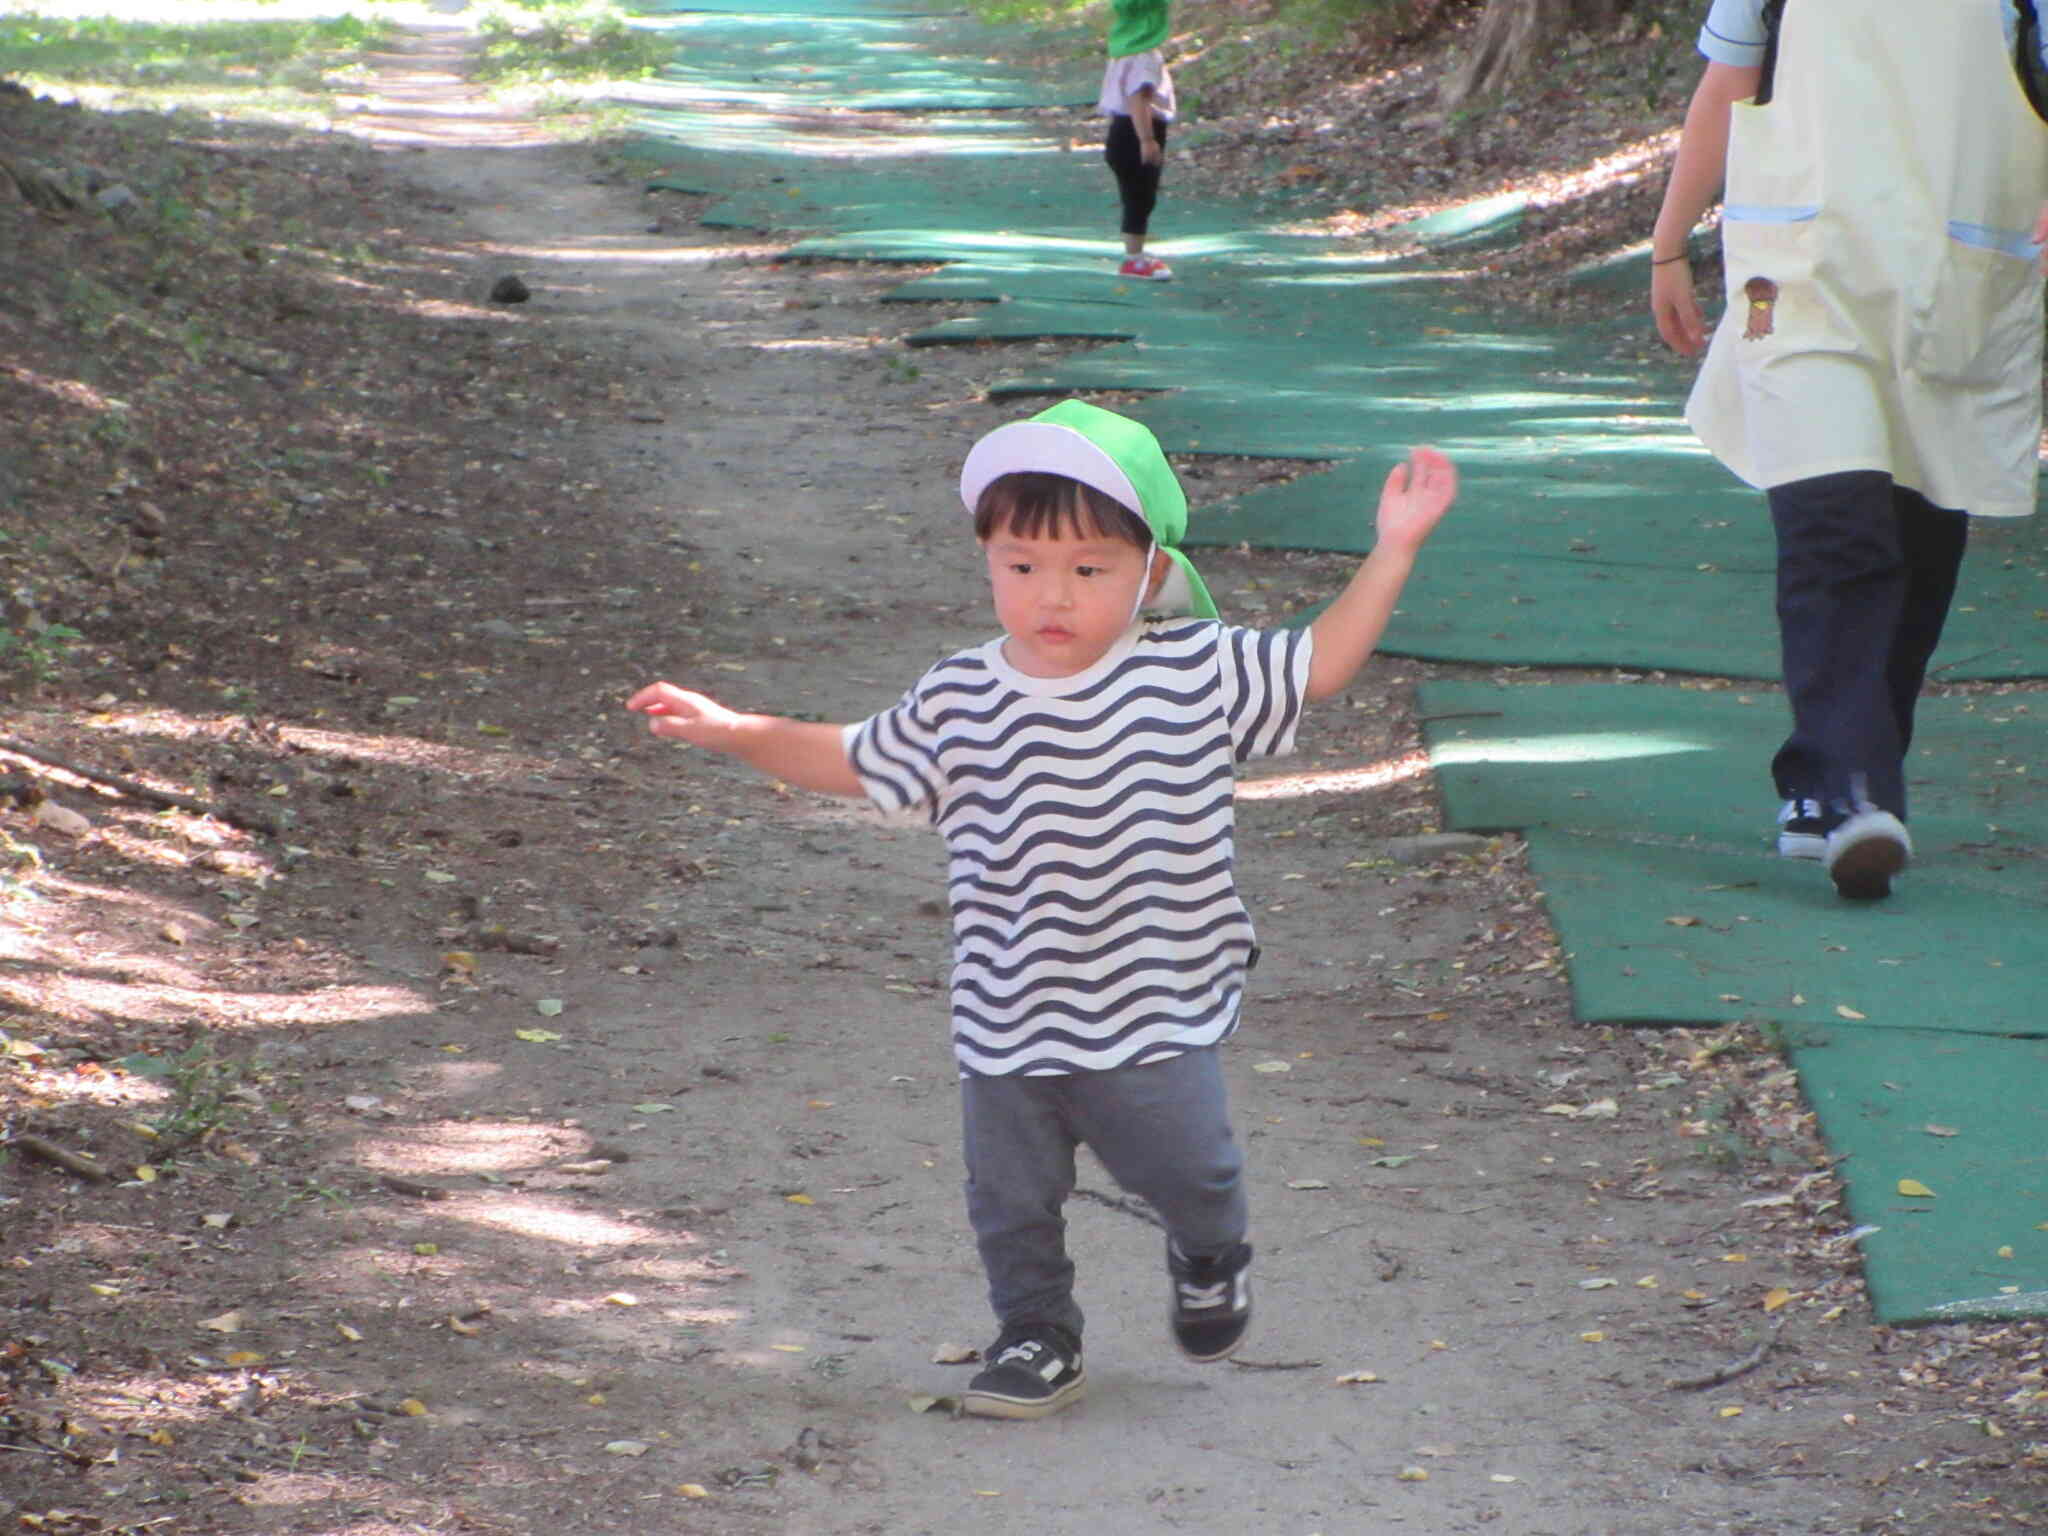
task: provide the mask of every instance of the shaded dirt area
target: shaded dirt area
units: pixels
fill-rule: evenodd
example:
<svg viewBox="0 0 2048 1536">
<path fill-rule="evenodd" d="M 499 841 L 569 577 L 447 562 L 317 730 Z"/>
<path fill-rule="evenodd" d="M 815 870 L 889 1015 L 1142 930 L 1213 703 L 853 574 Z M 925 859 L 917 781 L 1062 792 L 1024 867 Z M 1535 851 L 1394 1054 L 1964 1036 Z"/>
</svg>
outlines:
<svg viewBox="0 0 2048 1536">
<path fill-rule="evenodd" d="M 1627 1034 L 1575 1024 L 1561 959 L 1514 839 L 1441 841 L 1411 701 L 1427 666 L 1383 660 L 1243 794 L 1243 875 L 1268 955 L 1229 1072 L 1253 1166 L 1261 1316 L 1243 1360 L 1192 1368 L 1166 1342 L 1157 1230 L 1092 1168 L 1071 1213 L 1091 1319 L 1088 1400 L 1039 1426 L 951 1419 L 944 1405 L 972 1367 L 938 1362 L 990 1334 L 962 1218 L 942 999 L 947 947 L 934 840 L 647 740 L 618 707 L 632 685 L 663 674 L 756 706 L 843 720 L 886 705 L 929 660 L 988 632 L 986 598 L 950 485 L 964 446 L 1015 410 L 981 398 L 1008 351 L 902 346 L 929 311 L 878 302 L 902 269 L 786 264 L 579 148 L 552 147 L 463 92 L 450 36 L 425 33 L 390 61 L 358 136 L 98 114 L 0 92 L 0 563 L 10 645 L 0 757 L 0 1518 L 29 1531 L 1027 1531 L 1991 1532 L 2042 1525 L 2043 1362 L 2037 1325 L 1896 1332 L 1872 1325 L 1833 1181 L 1788 1071 L 1747 1032 Z M 1343 561 L 1247 553 L 1202 562 L 1227 614 L 1277 617 L 1331 589 Z M 1576 119 L 1555 101 L 1446 181 L 1445 195 L 1483 192 Z M 1598 214 L 1522 257 L 1535 280 L 1599 244 Z M 1194 499 L 1279 466 L 1188 460 Z M 1406 111 L 1357 83 L 1360 113 Z"/>
</svg>

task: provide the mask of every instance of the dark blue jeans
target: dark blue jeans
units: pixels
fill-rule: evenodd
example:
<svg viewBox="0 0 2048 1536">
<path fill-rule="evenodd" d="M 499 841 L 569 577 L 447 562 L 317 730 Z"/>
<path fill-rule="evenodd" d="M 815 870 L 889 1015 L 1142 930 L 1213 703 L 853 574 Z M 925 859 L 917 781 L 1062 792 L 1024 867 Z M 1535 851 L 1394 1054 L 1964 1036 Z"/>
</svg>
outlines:
<svg viewBox="0 0 2048 1536">
<path fill-rule="evenodd" d="M 1967 540 L 1968 518 L 1961 512 L 1940 508 L 1880 471 L 1853 471 L 1817 477 L 1773 488 L 1767 493 L 1777 539 L 1777 612 L 1780 625 L 1783 679 L 1794 724 L 1771 764 L 1778 793 L 1786 799 L 1815 799 L 1839 816 L 1868 803 L 1904 818 L 1908 811 L 1903 762 L 1911 742 L 1917 697 L 1951 605 Z"/>
</svg>

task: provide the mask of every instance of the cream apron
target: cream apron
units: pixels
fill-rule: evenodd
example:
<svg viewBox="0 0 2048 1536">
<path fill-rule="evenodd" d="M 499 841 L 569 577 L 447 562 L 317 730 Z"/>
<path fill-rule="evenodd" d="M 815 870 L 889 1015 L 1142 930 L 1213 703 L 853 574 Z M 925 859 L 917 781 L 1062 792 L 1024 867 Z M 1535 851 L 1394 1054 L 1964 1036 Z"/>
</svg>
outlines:
<svg viewBox="0 0 2048 1536">
<path fill-rule="evenodd" d="M 1728 303 L 1687 406 L 1687 418 L 1707 447 L 1743 480 L 1762 488 L 1847 470 L 1885 470 L 1938 506 L 1992 516 L 2024 515 L 2036 507 L 2042 380 L 2042 289 L 2031 229 L 2048 195 L 2048 129 L 2028 106 L 2010 65 L 1996 0 L 1787 0 L 1772 101 L 1733 106 L 1723 231 Z"/>
</svg>

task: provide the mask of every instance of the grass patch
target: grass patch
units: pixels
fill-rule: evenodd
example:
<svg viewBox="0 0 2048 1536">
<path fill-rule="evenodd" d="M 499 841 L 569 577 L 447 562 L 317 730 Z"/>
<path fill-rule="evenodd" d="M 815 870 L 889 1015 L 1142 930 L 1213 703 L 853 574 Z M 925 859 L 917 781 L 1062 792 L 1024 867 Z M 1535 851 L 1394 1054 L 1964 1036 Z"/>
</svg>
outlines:
<svg viewBox="0 0 2048 1536">
<path fill-rule="evenodd" d="M 360 52 L 387 42 L 395 30 L 387 20 L 351 14 L 302 20 L 215 21 L 184 24 L 119 20 L 106 17 L 49 17 L 29 13 L 0 15 L 0 55 L 10 76 L 61 86 L 185 91 L 223 87 L 318 89 L 330 70 L 345 66 Z"/>
<path fill-rule="evenodd" d="M 664 32 L 635 26 L 624 13 L 604 0 L 555 0 L 543 5 L 502 6 L 484 14 L 478 26 L 483 45 L 475 75 L 480 80 L 497 84 L 541 85 L 556 82 L 642 79 L 653 75 L 674 58 L 677 43 Z"/>
</svg>

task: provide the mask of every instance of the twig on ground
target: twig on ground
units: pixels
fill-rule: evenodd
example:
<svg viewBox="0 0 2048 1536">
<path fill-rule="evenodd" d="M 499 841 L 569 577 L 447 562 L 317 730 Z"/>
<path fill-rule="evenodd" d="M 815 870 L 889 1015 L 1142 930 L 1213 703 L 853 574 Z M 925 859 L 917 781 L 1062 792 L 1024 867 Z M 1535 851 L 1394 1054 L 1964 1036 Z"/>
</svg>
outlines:
<svg viewBox="0 0 2048 1536">
<path fill-rule="evenodd" d="M 199 817 L 210 817 L 243 830 L 274 838 L 279 833 L 275 821 L 267 816 L 241 812 L 192 797 L 158 789 L 108 772 L 68 761 L 15 738 L 0 737 L 0 751 L 71 775 L 159 809 L 177 809 Z"/>
<path fill-rule="evenodd" d="M 1255 1370 L 1288 1371 L 1318 1369 L 1323 1368 L 1324 1362 L 1318 1359 L 1287 1361 L 1260 1361 L 1231 1357 L 1229 1363 L 1240 1368 Z"/>
<path fill-rule="evenodd" d="M 1668 1390 L 1697 1390 L 1719 1385 L 1735 1379 L 1760 1365 L 1774 1346 L 1788 1319 L 1780 1319 L 1769 1334 L 1746 1354 L 1722 1366 L 1698 1376 L 1667 1379 L 1666 1386 Z"/>
<path fill-rule="evenodd" d="M 115 1178 L 114 1172 L 89 1156 L 72 1152 L 39 1136 L 28 1134 L 16 1134 L 0 1145 L 16 1146 L 23 1151 L 86 1178 L 102 1182 Z"/>
</svg>

